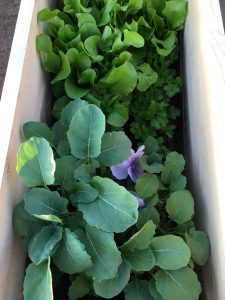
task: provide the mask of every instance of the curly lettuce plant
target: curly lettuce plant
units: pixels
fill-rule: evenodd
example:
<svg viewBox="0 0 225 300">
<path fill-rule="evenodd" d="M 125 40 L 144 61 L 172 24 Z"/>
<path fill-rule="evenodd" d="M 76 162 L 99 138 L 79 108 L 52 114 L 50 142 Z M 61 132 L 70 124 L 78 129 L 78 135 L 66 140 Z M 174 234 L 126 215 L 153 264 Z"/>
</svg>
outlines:
<svg viewBox="0 0 225 300">
<path fill-rule="evenodd" d="M 207 259 L 209 247 L 205 233 L 197 231 L 193 222 L 194 210 L 194 201 L 190 193 L 186 188 L 186 179 L 182 174 L 185 162 L 182 155 L 172 151 L 164 160 L 158 152 L 158 145 L 154 138 L 149 137 L 137 152 L 131 149 L 131 142 L 123 131 L 105 132 L 105 116 L 98 107 L 83 100 L 73 100 L 63 109 L 58 120 L 51 129 L 47 125 L 36 122 L 27 122 L 23 129 L 26 140 L 19 149 L 17 160 L 17 171 L 26 185 L 31 189 L 26 192 L 22 201 L 17 205 L 14 215 L 14 225 L 17 232 L 22 238 L 31 262 L 27 267 L 24 283 L 24 300 L 53 300 L 53 284 L 57 284 L 61 277 L 66 275 L 71 283 L 67 293 L 70 300 L 79 299 L 88 295 L 109 299 L 120 295 L 127 300 L 137 299 L 194 300 L 199 298 L 201 287 L 194 269 L 194 264 L 203 265 Z"/>
<path fill-rule="evenodd" d="M 174 107 L 170 106 L 172 96 L 180 91 L 180 80 L 175 74 L 170 62 L 174 60 L 174 51 L 177 45 L 177 34 L 183 27 L 187 12 L 187 0 L 129 0 L 125 1 L 119 0 L 99 0 L 85 1 L 65 0 L 58 3 L 58 9 L 51 10 L 44 9 L 38 13 L 38 21 L 48 22 L 48 34 L 37 35 L 36 46 L 42 58 L 43 68 L 54 75 L 52 80 L 53 90 L 59 106 L 72 99 L 76 100 L 84 97 L 90 103 L 95 104 L 101 108 L 106 116 L 107 124 L 120 129 L 127 122 L 130 115 L 132 121 L 131 132 L 138 138 L 145 138 L 149 135 L 165 138 L 171 138 L 174 130 L 174 121 L 179 113 Z M 136 108 L 141 112 L 136 116 Z M 140 126 L 140 119 L 144 121 Z M 142 132 L 144 127 L 144 136 Z"/>
</svg>

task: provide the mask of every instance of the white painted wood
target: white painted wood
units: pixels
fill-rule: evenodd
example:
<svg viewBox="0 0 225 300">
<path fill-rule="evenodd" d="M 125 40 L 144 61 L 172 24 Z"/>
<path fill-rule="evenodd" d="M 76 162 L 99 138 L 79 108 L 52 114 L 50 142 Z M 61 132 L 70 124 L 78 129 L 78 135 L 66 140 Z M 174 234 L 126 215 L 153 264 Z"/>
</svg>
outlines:
<svg viewBox="0 0 225 300">
<path fill-rule="evenodd" d="M 186 81 L 187 101 L 186 105 L 187 111 L 187 130 L 188 134 L 187 145 L 188 149 L 190 178 L 197 203 L 197 220 L 200 226 L 207 231 L 210 238 L 211 246 L 211 256 L 209 261 L 203 272 L 205 293 L 208 300 L 225 300 L 225 219 L 224 215 L 225 211 L 225 177 L 224 173 L 225 167 L 225 37 L 219 4 L 219 0 L 189 0 L 189 13 L 186 25 L 184 39 Z"/>
<path fill-rule="evenodd" d="M 25 256 L 23 252 L 20 239 L 15 236 L 12 225 L 12 215 L 15 204 L 20 201 L 24 192 L 24 186 L 15 171 L 16 163 L 16 154 L 20 144 L 23 140 L 21 130 L 23 123 L 30 120 L 39 120 L 44 117 L 49 90 L 48 80 L 44 76 L 40 66 L 39 58 L 35 49 L 35 36 L 44 30 L 36 22 L 37 12 L 48 4 L 46 0 L 22 0 L 19 13 L 5 80 L 0 105 L 0 187 L 0 259 L 0 300 L 18 300 L 22 299 L 22 283 L 24 274 Z"/>
</svg>

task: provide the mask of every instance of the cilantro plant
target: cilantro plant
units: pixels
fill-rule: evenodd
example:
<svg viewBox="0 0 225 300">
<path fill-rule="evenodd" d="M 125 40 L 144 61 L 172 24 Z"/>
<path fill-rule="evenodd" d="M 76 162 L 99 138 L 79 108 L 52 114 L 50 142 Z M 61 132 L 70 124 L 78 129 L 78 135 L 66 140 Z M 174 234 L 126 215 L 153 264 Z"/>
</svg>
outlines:
<svg viewBox="0 0 225 300">
<path fill-rule="evenodd" d="M 169 153 L 165 160 L 158 152 L 159 147 L 155 139 L 150 136 L 137 152 L 131 149 L 131 142 L 123 131 L 105 132 L 105 116 L 98 107 L 83 100 L 74 100 L 65 106 L 58 121 L 50 128 L 44 124 L 30 121 L 24 125 L 24 135 L 27 140 L 20 147 L 17 159 L 17 171 L 26 185 L 32 188 L 25 193 L 23 200 L 17 205 L 14 215 L 14 225 L 17 232 L 22 238 L 31 262 L 27 267 L 24 283 L 24 300 L 48 299 L 53 299 L 52 276 L 67 274 L 71 284 L 67 292 L 70 300 L 82 298 L 86 295 L 99 296 L 106 299 L 113 298 L 122 293 L 127 300 L 137 299 L 137 295 L 143 299 L 182 299 L 198 299 L 201 289 L 197 276 L 193 269 L 195 263 L 202 266 L 208 257 L 209 245 L 205 233 L 197 231 L 193 222 L 194 210 L 194 201 L 190 193 L 186 188 L 186 178 L 182 174 L 185 162 L 182 156 L 175 152 Z"/>
<path fill-rule="evenodd" d="M 158 139 L 159 143 L 161 144 L 165 143 L 165 140 L 172 139 L 175 128 L 174 122 L 180 114 L 179 110 L 172 102 L 173 97 L 181 91 L 181 78 L 176 73 L 172 66 L 177 59 L 178 53 L 176 48 L 171 54 L 166 57 L 159 56 L 155 53 L 151 52 L 151 65 L 153 65 L 158 74 L 158 81 L 150 87 L 146 92 L 142 93 L 134 92 L 130 97 L 131 100 L 130 105 L 130 117 L 131 119 L 130 130 L 138 141 L 144 141 L 148 136 L 152 136 Z"/>
<path fill-rule="evenodd" d="M 48 26 L 47 34 L 37 36 L 36 45 L 42 59 L 44 69 L 53 74 L 52 84 L 54 93 L 57 100 L 55 109 L 73 99 L 80 99 L 84 96 L 87 101 L 100 107 L 106 116 L 107 123 L 112 127 L 121 128 L 127 122 L 130 114 L 131 130 L 136 138 L 144 140 L 149 134 L 160 139 L 164 142 L 165 137 L 172 138 L 174 129 L 174 121 L 179 114 L 178 110 L 171 105 L 171 99 L 180 89 L 180 80 L 170 66 L 174 59 L 174 52 L 177 45 L 177 34 L 183 27 L 186 16 L 187 0 L 139 0 L 135 1 L 101 0 L 83 1 L 65 0 L 60 2 L 59 9 L 50 10 L 44 9 L 38 13 L 38 21 L 47 22 Z"/>
</svg>

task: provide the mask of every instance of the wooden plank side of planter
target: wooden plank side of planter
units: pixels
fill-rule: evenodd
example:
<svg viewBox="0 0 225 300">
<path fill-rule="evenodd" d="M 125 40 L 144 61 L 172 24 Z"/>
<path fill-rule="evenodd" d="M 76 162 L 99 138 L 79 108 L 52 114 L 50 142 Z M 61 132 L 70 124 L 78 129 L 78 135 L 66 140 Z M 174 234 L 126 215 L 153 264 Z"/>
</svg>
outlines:
<svg viewBox="0 0 225 300">
<path fill-rule="evenodd" d="M 45 0 L 22 0 L 19 13 L 8 66 L 0 104 L 0 135 L 1 139 L 0 156 L 0 232 L 1 239 L 0 246 L 0 300 L 9 300 L 22 299 L 22 283 L 24 274 L 25 256 L 21 244 L 21 240 L 14 234 L 12 223 L 12 214 L 16 203 L 21 200 L 24 192 L 24 186 L 15 170 L 16 166 L 16 154 L 23 139 L 22 132 L 22 126 L 26 121 L 35 120 L 40 120 L 45 118 L 46 104 L 49 94 L 49 87 L 48 80 L 41 70 L 40 61 L 35 46 L 35 38 L 37 34 L 43 31 L 43 28 L 37 24 L 37 12 L 42 8 L 47 6 L 49 1 Z"/>
<path fill-rule="evenodd" d="M 225 277 L 225 219 L 224 215 L 225 209 L 225 177 L 224 173 L 225 163 L 225 37 L 219 4 L 219 0 L 189 0 L 189 12 L 184 35 L 185 63 L 186 85 L 187 99 L 186 103 L 187 123 L 187 137 L 189 176 L 197 203 L 197 220 L 201 228 L 205 229 L 209 236 L 211 244 L 211 252 L 210 259 L 203 271 L 204 285 L 206 299 L 225 300 L 225 287 L 224 283 Z"/>
</svg>

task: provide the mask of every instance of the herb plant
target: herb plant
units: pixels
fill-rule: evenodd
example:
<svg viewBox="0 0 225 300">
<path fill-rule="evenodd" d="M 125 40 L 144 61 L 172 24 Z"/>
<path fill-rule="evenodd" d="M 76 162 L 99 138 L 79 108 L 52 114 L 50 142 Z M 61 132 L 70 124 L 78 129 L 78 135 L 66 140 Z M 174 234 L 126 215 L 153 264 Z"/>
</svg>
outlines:
<svg viewBox="0 0 225 300">
<path fill-rule="evenodd" d="M 100 107 L 106 116 L 107 123 L 112 127 L 121 128 L 127 122 L 130 114 L 131 130 L 136 138 L 144 140 L 149 135 L 161 138 L 161 142 L 173 136 L 174 126 L 174 121 L 179 114 L 178 110 L 171 105 L 171 98 L 180 91 L 180 80 L 170 66 L 176 57 L 177 47 L 177 32 L 182 29 L 186 16 L 187 0 L 142 0 L 132 1 L 104 0 L 83 1 L 63 0 L 59 8 L 52 10 L 44 9 L 38 13 L 38 21 L 48 22 L 48 34 L 42 34 L 38 36 L 36 41 L 37 49 L 41 55 L 44 69 L 54 75 L 52 80 L 53 90 L 60 106 L 72 99 L 80 99 L 84 97 L 87 101 Z"/>
</svg>

